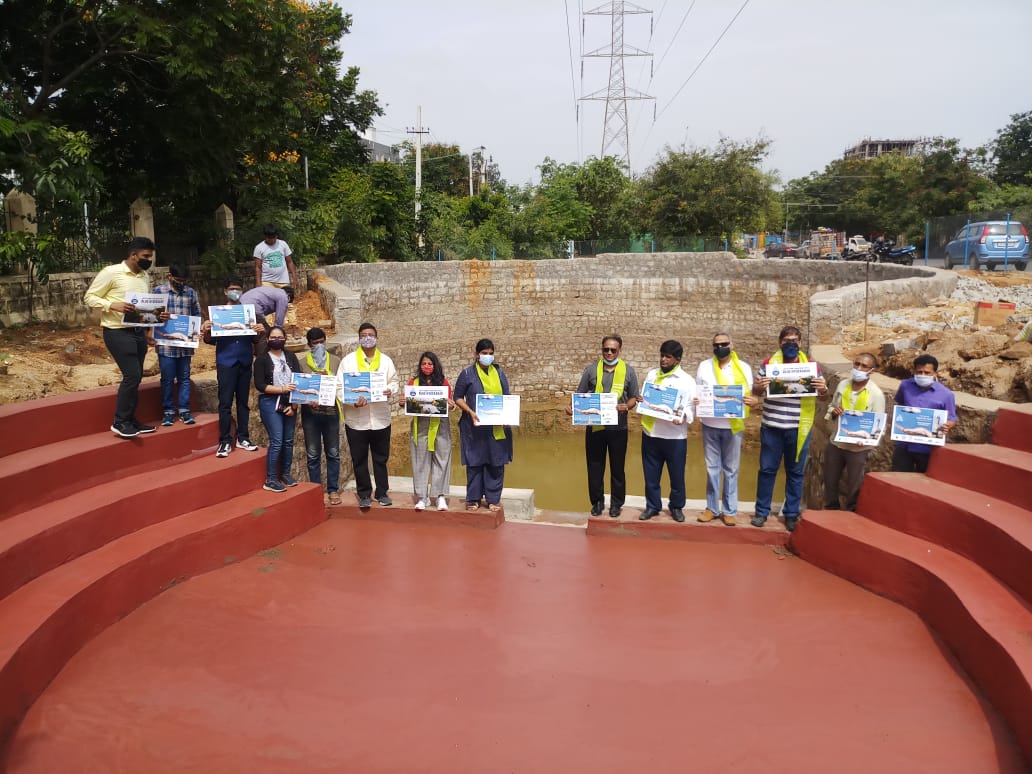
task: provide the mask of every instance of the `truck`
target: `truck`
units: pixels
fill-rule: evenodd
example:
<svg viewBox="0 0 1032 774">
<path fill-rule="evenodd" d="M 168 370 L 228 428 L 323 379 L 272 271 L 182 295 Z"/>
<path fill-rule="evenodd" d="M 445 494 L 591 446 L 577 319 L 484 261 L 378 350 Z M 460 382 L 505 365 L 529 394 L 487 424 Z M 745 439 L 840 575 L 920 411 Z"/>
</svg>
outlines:
<svg viewBox="0 0 1032 774">
<path fill-rule="evenodd" d="M 841 255 L 847 243 L 845 232 L 838 232 L 831 229 L 822 227 L 812 231 L 809 240 L 804 241 L 797 252 L 799 256 L 813 259 L 837 257 Z"/>
</svg>

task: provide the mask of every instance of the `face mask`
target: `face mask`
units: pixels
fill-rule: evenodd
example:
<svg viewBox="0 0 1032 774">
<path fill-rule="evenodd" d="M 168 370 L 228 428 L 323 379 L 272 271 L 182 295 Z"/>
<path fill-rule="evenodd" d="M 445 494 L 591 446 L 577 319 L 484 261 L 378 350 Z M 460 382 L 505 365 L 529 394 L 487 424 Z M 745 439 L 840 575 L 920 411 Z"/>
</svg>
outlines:
<svg viewBox="0 0 1032 774">
<path fill-rule="evenodd" d="M 421 364 L 420 369 L 421 373 L 427 376 L 433 375 L 434 367 L 432 364 Z"/>
<path fill-rule="evenodd" d="M 925 388 L 930 387 L 934 383 L 935 379 L 935 375 L 915 375 L 914 378 L 916 384 L 920 387 Z"/>
<path fill-rule="evenodd" d="M 676 368 L 678 364 L 675 362 L 675 363 L 669 366 L 665 367 L 661 366 L 661 370 L 663 374 L 671 372 L 674 368 Z"/>
<path fill-rule="evenodd" d="M 326 358 L 326 351 L 325 344 L 320 343 L 312 346 L 311 350 L 313 359 L 316 363 L 321 364 L 325 362 Z"/>
<path fill-rule="evenodd" d="M 722 360 L 730 355 L 732 350 L 730 346 L 714 346 L 713 349 L 714 355 L 720 360 Z"/>
<path fill-rule="evenodd" d="M 268 345 L 269 349 L 276 350 L 282 350 L 285 345 L 285 339 L 268 339 Z"/>
<path fill-rule="evenodd" d="M 795 360 L 799 353 L 799 345 L 794 342 L 789 342 L 782 345 L 781 349 L 783 356 L 786 360 Z"/>
<path fill-rule="evenodd" d="M 856 368 L 853 368 L 851 372 L 853 382 L 862 382 L 868 380 L 870 375 L 869 373 Z"/>
<path fill-rule="evenodd" d="M 152 260 L 148 259 L 138 259 L 138 265 L 139 269 L 145 271 L 149 269 L 152 265 Z"/>
<path fill-rule="evenodd" d="M 170 286 L 179 293 L 185 288 L 185 283 L 180 281 L 174 280 L 170 280 Z"/>
<path fill-rule="evenodd" d="M 242 294 L 240 290 L 230 290 L 225 293 L 227 297 L 230 301 L 235 302 L 239 300 Z"/>
<path fill-rule="evenodd" d="M 479 356 L 478 360 L 481 365 L 486 368 L 493 364 L 494 360 L 494 354 L 484 354 Z"/>
<path fill-rule="evenodd" d="M 619 361 L 619 358 L 612 359 L 612 360 L 604 358 L 603 357 L 603 362 L 608 366 L 612 366 L 616 365 Z"/>
<path fill-rule="evenodd" d="M 363 348 L 368 349 L 375 348 L 377 343 L 377 338 L 374 336 L 366 336 L 359 339 L 359 343 Z"/>
</svg>

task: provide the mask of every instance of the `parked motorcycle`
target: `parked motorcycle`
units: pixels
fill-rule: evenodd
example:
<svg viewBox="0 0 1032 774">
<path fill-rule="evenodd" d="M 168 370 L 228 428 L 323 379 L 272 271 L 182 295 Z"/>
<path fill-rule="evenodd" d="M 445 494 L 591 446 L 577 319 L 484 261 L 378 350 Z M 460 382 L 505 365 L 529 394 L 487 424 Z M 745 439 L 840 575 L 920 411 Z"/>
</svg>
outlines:
<svg viewBox="0 0 1032 774">
<path fill-rule="evenodd" d="M 889 263 L 912 266 L 916 252 L 914 245 L 897 248 L 893 240 L 886 240 L 881 236 L 874 241 L 871 252 L 873 261 L 881 263 Z"/>
</svg>

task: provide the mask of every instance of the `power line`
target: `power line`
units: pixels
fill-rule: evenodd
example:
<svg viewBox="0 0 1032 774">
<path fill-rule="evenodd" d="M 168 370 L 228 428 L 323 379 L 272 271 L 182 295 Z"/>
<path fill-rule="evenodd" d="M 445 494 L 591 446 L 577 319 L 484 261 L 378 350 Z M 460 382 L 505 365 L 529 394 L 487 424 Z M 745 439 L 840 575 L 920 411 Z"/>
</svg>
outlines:
<svg viewBox="0 0 1032 774">
<path fill-rule="evenodd" d="M 571 78 L 571 86 L 575 111 L 575 135 L 577 139 L 578 147 L 578 160 L 580 159 L 579 128 L 579 103 L 577 98 L 576 81 L 572 48 L 572 41 L 570 33 L 570 24 L 568 4 L 568 0 L 564 0 L 565 21 Z"/>
<path fill-rule="evenodd" d="M 657 63 L 655 69 L 658 71 L 670 50 L 673 46 L 679 33 L 683 27 L 690 13 L 696 4 L 696 0 L 692 0 L 692 1 L 689 7 L 686 11 L 673 37 Z M 650 78 L 650 84 L 652 79 Z"/>
</svg>

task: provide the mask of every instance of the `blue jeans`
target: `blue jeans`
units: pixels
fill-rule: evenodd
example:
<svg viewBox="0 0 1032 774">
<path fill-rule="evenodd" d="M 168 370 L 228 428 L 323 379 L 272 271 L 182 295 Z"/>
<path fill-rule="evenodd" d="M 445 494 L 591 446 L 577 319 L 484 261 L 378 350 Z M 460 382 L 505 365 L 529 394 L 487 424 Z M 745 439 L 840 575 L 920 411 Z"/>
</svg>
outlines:
<svg viewBox="0 0 1032 774">
<path fill-rule="evenodd" d="M 331 494 L 338 491 L 340 464 L 340 422 L 337 414 L 320 414 L 306 408 L 302 410 L 302 425 L 304 436 L 309 480 L 313 483 L 321 483 L 321 458 L 325 449 L 327 473 L 327 492 Z"/>
<path fill-rule="evenodd" d="M 671 509 L 683 508 L 686 500 L 685 479 L 685 470 L 687 454 L 687 439 L 674 439 L 654 438 L 643 433 L 641 451 L 645 486 L 646 508 L 657 511 L 661 510 L 661 475 L 665 464 L 670 482 L 670 491 L 667 506 Z"/>
<path fill-rule="evenodd" d="M 293 456 L 294 440 L 297 416 L 285 416 L 275 410 L 278 395 L 259 395 L 259 410 L 262 422 L 269 437 L 269 445 L 267 453 L 267 481 L 279 480 L 281 473 L 289 475 Z"/>
<path fill-rule="evenodd" d="M 713 513 L 719 515 L 736 515 L 738 508 L 738 479 L 741 451 L 742 433 L 735 434 L 728 428 L 714 428 L 703 425 L 702 430 L 703 451 L 707 474 L 706 500 L 708 509 Z M 721 477 L 723 473 L 723 489 L 721 485 Z"/>
<path fill-rule="evenodd" d="M 774 487 L 779 467 L 783 461 L 786 474 L 785 501 L 781 515 L 796 517 L 800 514 L 804 474 L 810 439 L 808 435 L 797 461 L 796 452 L 798 428 L 780 429 L 761 425 L 760 469 L 758 475 L 755 515 L 764 518 L 769 516 Z"/>
<path fill-rule="evenodd" d="M 190 412 L 191 380 L 190 382 L 191 357 L 170 357 L 158 355 L 161 380 L 161 392 L 163 413 L 176 413 L 178 405 L 178 413 Z"/>
</svg>

